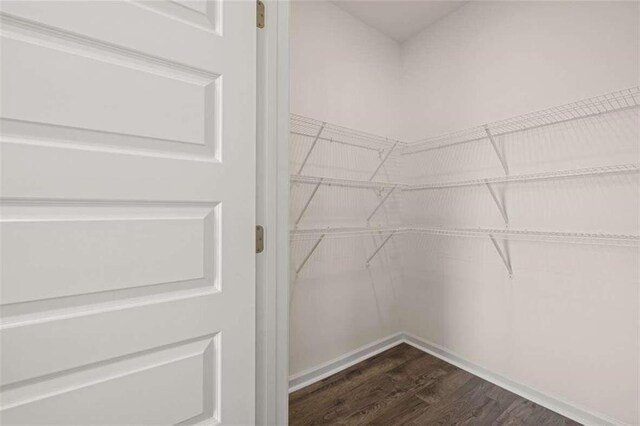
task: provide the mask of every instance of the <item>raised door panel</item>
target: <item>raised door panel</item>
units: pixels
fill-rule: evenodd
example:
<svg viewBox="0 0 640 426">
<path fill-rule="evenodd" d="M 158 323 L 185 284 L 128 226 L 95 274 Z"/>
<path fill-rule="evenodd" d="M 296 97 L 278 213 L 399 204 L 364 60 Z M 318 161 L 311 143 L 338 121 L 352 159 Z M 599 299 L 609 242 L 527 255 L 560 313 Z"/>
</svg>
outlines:
<svg viewBox="0 0 640 426">
<path fill-rule="evenodd" d="M 86 149 L 120 148 L 123 152 L 169 153 L 173 159 L 184 156 L 217 161 L 220 143 L 221 86 L 220 75 L 208 70 L 198 69 L 141 52 L 95 41 L 90 38 L 64 31 L 50 29 L 11 15 L 3 15 L 2 20 L 2 52 L 3 70 L 0 80 L 2 91 L 2 129 L 5 139 Z"/>
<path fill-rule="evenodd" d="M 243 23 L 230 16 L 238 7 L 222 0 L 190 1 L 183 2 L 167 0 L 131 1 L 25 1 L 4 0 L 0 8 L 5 15 L 39 31 L 48 31 L 53 37 L 69 35 L 77 40 L 104 47 L 113 47 L 118 50 L 179 64 L 193 68 L 223 74 L 227 66 L 234 68 L 233 59 L 228 56 L 233 54 L 234 46 L 226 41 L 246 32 Z"/>
<path fill-rule="evenodd" d="M 1 276 L 2 306 L 9 309 L 8 305 L 95 294 L 93 303 L 113 297 L 114 292 L 139 288 L 141 294 L 153 294 L 172 284 L 182 284 L 182 288 L 207 287 L 212 290 L 218 287 L 217 271 L 220 266 L 216 257 L 219 237 L 219 210 L 216 206 L 144 205 L 111 204 L 99 206 L 88 203 L 37 203 L 32 205 L 24 203 L 6 203 L 3 207 L 3 225 L 0 240 L 3 248 L 1 256 L 2 267 Z M 85 297 L 76 304 L 87 304 L 89 298 Z"/>
<path fill-rule="evenodd" d="M 5 424 L 44 425 L 67 425 L 72 424 L 95 425 L 133 424 L 138 425 L 173 424 L 202 420 L 215 416 L 219 406 L 219 371 L 217 363 L 219 344 L 219 335 L 192 342 L 183 342 L 172 346 L 130 356 L 105 363 L 86 366 L 81 370 L 67 372 L 48 380 L 10 389 L 3 393 L 3 406 L 2 419 Z"/>
</svg>

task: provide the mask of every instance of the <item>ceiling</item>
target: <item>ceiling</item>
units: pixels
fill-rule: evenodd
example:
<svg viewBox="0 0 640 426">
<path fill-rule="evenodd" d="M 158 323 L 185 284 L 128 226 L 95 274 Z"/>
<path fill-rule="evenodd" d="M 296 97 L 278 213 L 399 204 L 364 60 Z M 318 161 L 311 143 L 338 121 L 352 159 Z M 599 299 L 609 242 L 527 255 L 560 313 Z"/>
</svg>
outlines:
<svg viewBox="0 0 640 426">
<path fill-rule="evenodd" d="M 353 16 L 395 40 L 401 42 L 415 35 L 442 17 L 461 7 L 466 1 L 386 0 L 381 1 L 363 0 L 335 0 L 333 3 Z"/>
</svg>

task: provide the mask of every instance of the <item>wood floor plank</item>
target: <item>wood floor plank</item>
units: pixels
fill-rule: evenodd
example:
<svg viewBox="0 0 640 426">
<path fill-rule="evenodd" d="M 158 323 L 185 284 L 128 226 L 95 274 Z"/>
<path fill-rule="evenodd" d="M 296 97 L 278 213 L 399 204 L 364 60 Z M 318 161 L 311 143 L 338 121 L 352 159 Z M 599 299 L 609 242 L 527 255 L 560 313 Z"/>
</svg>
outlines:
<svg viewBox="0 0 640 426">
<path fill-rule="evenodd" d="M 413 358 L 420 357 L 423 353 L 417 349 L 404 344 L 399 345 L 312 385 L 290 394 L 289 420 L 291 425 L 305 424 L 326 424 L 324 417 L 331 408 L 342 403 L 350 394 L 352 390 L 376 376 L 392 369 Z"/>
<path fill-rule="evenodd" d="M 580 424 L 578 423 L 521 397 L 518 397 L 496 421 L 494 425 L 509 426 L 575 426 Z"/>
<path fill-rule="evenodd" d="M 401 344 L 332 376 L 291 394 L 290 399 L 290 425 L 513 425 L 579 425 L 562 416 L 406 344 Z"/>
<path fill-rule="evenodd" d="M 405 424 L 423 413 L 432 405 L 470 380 L 474 376 L 445 363 L 446 366 L 453 367 L 448 369 L 437 366 L 430 375 L 423 375 L 412 380 L 412 384 L 403 392 L 398 392 L 391 401 L 378 402 L 375 407 L 364 415 L 351 417 L 347 420 L 357 419 L 355 423 L 344 422 L 348 424 L 378 424 L 382 425 Z"/>
<path fill-rule="evenodd" d="M 423 353 L 415 348 L 404 344 L 400 344 L 344 370 L 315 383 L 294 392 L 290 396 L 290 401 L 296 402 L 307 397 L 312 394 L 324 391 L 331 387 L 339 385 L 343 382 L 351 380 L 356 376 L 366 376 L 369 374 L 374 374 L 379 371 L 385 371 L 398 365 L 413 357 L 419 356 Z"/>
<path fill-rule="evenodd" d="M 381 412 L 370 424 L 373 425 L 388 426 L 403 425 L 407 424 L 425 411 L 429 406 L 422 400 L 413 395 L 403 399 L 402 403 L 396 404 Z"/>
<path fill-rule="evenodd" d="M 475 376 L 463 370 L 454 367 L 453 371 L 441 380 L 435 381 L 422 389 L 415 395 L 426 403 L 430 405 L 436 404 L 462 386 Z"/>
<path fill-rule="evenodd" d="M 499 417 L 516 398 L 515 394 L 495 392 L 496 386 L 477 377 L 474 377 L 437 404 L 433 405 L 422 414 L 406 424 L 419 425 L 489 425 Z"/>
<path fill-rule="evenodd" d="M 384 374 L 378 375 L 373 379 L 352 390 L 355 396 L 341 405 L 339 410 L 334 410 L 334 415 L 325 416 L 325 420 L 350 425 L 371 424 L 380 412 L 402 401 L 440 377 L 447 374 L 449 365 L 434 357 L 428 358 L 422 356 L 409 360 Z"/>
</svg>

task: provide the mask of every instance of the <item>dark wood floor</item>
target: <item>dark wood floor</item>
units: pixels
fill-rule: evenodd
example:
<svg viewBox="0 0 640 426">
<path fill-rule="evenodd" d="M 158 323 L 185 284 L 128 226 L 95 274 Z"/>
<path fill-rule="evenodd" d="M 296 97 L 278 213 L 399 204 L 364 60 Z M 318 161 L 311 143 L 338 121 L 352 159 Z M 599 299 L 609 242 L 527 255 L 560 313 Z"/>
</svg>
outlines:
<svg viewBox="0 0 640 426">
<path fill-rule="evenodd" d="M 368 424 L 387 425 L 558 425 L 579 425 L 577 423 L 406 344 L 401 344 L 365 361 L 302 389 L 290 394 L 290 425 L 326 425 L 331 424 L 354 425 Z"/>
</svg>

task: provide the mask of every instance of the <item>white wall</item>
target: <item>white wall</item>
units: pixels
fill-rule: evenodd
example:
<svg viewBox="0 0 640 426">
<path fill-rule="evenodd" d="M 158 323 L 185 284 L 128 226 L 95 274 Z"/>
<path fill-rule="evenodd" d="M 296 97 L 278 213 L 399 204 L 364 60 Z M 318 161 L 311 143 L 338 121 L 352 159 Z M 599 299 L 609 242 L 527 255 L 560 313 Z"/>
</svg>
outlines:
<svg viewBox="0 0 640 426">
<path fill-rule="evenodd" d="M 293 1 L 291 9 L 291 112 L 383 136 L 398 138 L 400 125 L 398 104 L 401 94 L 399 89 L 401 68 L 400 59 L 400 47 L 398 43 L 361 22 L 328 1 Z"/>
<path fill-rule="evenodd" d="M 396 137 L 399 132 L 398 108 L 400 76 L 400 45 L 359 21 L 329 2 L 299 1 L 292 3 L 290 67 L 291 93 L 291 112 L 383 136 Z M 290 373 L 294 375 L 333 359 L 371 342 L 388 336 L 398 331 L 394 285 L 398 285 L 393 268 L 377 266 L 364 267 L 367 254 L 375 250 L 378 238 L 360 238 L 323 241 L 296 279 L 294 272 L 315 241 L 296 242 L 291 246 L 292 282 L 290 317 Z M 329 226 L 365 226 L 364 220 L 380 199 L 380 195 L 370 189 L 357 191 L 322 186 L 300 224 L 302 228 Z M 306 165 L 305 174 L 356 173 L 350 178 L 358 178 L 357 170 L 372 172 L 379 160 L 376 152 L 370 155 L 340 145 L 323 143 L 318 146 Z M 291 188 L 291 219 L 295 220 L 313 189 L 313 185 L 295 184 Z M 309 148 L 312 138 L 294 137 L 291 141 L 291 171 L 295 173 Z M 386 220 L 385 212 L 380 210 L 375 219 L 381 224 Z"/>
<path fill-rule="evenodd" d="M 514 273 L 511 279 L 489 240 L 442 237 L 406 237 L 403 260 L 406 270 L 400 305 L 404 329 L 467 360 L 524 385 L 598 415 L 627 424 L 639 424 L 639 252 L 634 248 L 514 241 L 509 244 Z M 414 140 L 485 123 L 637 85 L 639 76 L 639 3 L 591 2 L 471 2 L 402 45 L 405 138 Z M 640 234 L 638 174 L 515 184 L 498 188 L 505 198 L 512 229 Z M 499 139 L 505 148 L 512 175 L 518 174 L 638 162 L 639 121 L 637 109 L 530 131 Z M 504 223 L 484 186 L 410 193 L 404 198 L 406 222 L 453 227 L 504 227 Z M 489 143 L 475 143 L 410 157 L 406 166 L 428 182 L 504 175 Z"/>
<path fill-rule="evenodd" d="M 601 417 L 628 424 L 639 424 L 640 259 L 636 248 L 515 241 L 508 245 L 514 272 L 510 279 L 490 242 L 480 239 L 397 237 L 378 265 L 370 270 L 361 268 L 362 256 L 376 246 L 376 241 L 333 240 L 320 248 L 295 286 L 291 312 L 291 374 L 299 373 L 398 330 L 407 331 L 488 370 Z M 471 2 L 399 46 L 327 2 L 297 2 L 293 3 L 291 80 L 292 112 L 383 135 L 397 136 L 410 141 L 499 120 L 639 84 L 639 4 L 631 2 Z M 640 199 L 638 174 L 525 183 L 497 188 L 505 201 L 512 229 L 639 234 Z M 638 162 L 639 119 L 637 109 L 501 137 L 512 174 L 518 174 Z M 390 201 L 388 216 L 400 209 L 405 224 L 456 227 L 504 227 L 503 221 L 483 186 L 407 195 Z M 427 182 L 503 175 L 489 144 L 478 143 L 406 158 L 403 169 Z M 323 194 L 303 225 L 318 226 L 340 206 L 346 211 L 375 201 L 369 194 Z M 309 188 L 293 187 L 292 216 L 308 194 Z M 308 245 L 291 248 L 294 262 L 304 255 Z M 349 218 L 341 212 L 335 226 Z"/>
<path fill-rule="evenodd" d="M 502 1 L 496 2 L 472 1 L 402 44 L 404 127 L 403 139 L 410 141 L 511 117 L 636 85 L 640 79 L 638 55 L 639 25 L 638 2 L 580 2 Z"/>
</svg>

